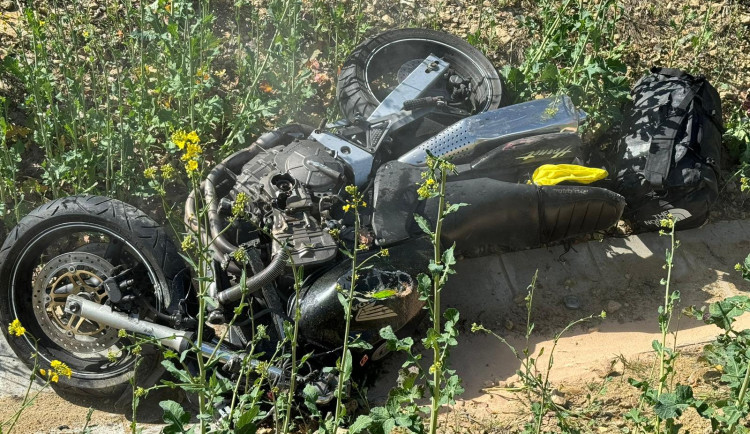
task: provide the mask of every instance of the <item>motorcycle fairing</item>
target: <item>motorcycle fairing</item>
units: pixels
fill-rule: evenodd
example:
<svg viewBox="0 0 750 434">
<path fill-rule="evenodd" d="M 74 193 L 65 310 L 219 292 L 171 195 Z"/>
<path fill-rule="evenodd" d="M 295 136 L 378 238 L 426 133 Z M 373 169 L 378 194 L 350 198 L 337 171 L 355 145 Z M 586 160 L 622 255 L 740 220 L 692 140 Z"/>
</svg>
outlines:
<svg viewBox="0 0 750 434">
<path fill-rule="evenodd" d="M 470 162 L 493 148 L 516 139 L 535 135 L 568 131 L 577 132 L 579 121 L 585 117 L 585 113 L 577 110 L 568 96 L 562 95 L 508 106 L 470 116 L 455 123 L 400 157 L 398 161 L 415 165 L 425 165 L 428 151 L 433 155 L 450 159 L 457 164 Z"/>
</svg>

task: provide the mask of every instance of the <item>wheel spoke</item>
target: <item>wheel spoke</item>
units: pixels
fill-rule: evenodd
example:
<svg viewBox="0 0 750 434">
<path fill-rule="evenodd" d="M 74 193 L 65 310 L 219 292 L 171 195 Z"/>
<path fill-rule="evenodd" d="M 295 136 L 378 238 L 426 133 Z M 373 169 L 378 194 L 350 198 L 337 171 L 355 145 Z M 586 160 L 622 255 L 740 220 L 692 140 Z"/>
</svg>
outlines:
<svg viewBox="0 0 750 434">
<path fill-rule="evenodd" d="M 78 316 L 79 320 L 76 325 L 72 328 L 74 332 L 78 333 L 81 326 L 86 320 L 86 319 L 82 317 L 79 317 Z"/>
</svg>

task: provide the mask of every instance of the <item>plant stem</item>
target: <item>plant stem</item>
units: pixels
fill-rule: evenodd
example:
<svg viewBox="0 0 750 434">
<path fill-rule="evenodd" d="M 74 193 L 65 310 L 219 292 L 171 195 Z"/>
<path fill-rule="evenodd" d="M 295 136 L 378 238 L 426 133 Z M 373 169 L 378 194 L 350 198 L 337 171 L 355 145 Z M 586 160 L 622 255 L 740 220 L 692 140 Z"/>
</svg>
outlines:
<svg viewBox="0 0 750 434">
<path fill-rule="evenodd" d="M 38 342 L 34 339 L 35 347 L 34 353 L 32 357 L 35 361 L 34 368 L 32 372 L 22 401 L 21 406 L 17 412 L 13 415 L 13 421 L 10 426 L 6 433 L 6 434 L 10 434 L 24 410 L 29 399 L 30 392 L 36 377 L 36 373 L 38 369 L 37 359 L 38 355 Z"/>
<path fill-rule="evenodd" d="M 289 390 L 287 400 L 286 412 L 283 425 L 282 432 L 287 434 L 291 420 L 291 410 L 296 387 L 297 365 L 297 348 L 299 325 L 301 314 L 299 299 L 302 282 L 302 276 L 298 269 L 295 265 L 291 253 L 289 256 L 294 278 L 295 302 L 295 310 L 293 336 L 291 342 L 291 374 Z"/>
<path fill-rule="evenodd" d="M 666 341 L 672 312 L 672 303 L 670 300 L 670 289 L 671 277 L 675 247 L 675 223 L 677 222 L 672 221 L 670 236 L 670 249 L 667 253 L 666 268 L 667 266 L 667 275 L 665 283 L 665 289 L 664 308 L 660 322 L 662 336 L 659 354 L 660 359 L 659 370 L 659 382 L 655 399 L 657 402 L 663 391 L 665 382 L 665 374 L 667 362 L 665 358 Z M 660 433 L 660 417 L 656 414 L 654 427 L 656 434 Z"/>
<path fill-rule="evenodd" d="M 748 386 L 750 382 L 750 367 L 746 367 L 746 371 L 737 400 L 736 408 L 741 411 L 744 406 L 743 402 Z M 728 428 L 728 433 L 733 433 L 737 425 L 738 421 L 734 421 Z"/>
<path fill-rule="evenodd" d="M 441 386 L 443 375 L 442 360 L 439 343 L 434 341 L 433 346 L 433 387 L 431 401 L 430 433 L 433 434 L 437 432 L 438 412 L 441 395 Z M 445 196 L 447 173 L 446 168 L 440 167 L 441 173 L 441 178 L 436 227 L 433 240 L 434 252 L 434 261 L 436 265 L 441 265 L 441 246 L 440 239 L 445 208 Z M 442 284 L 441 277 L 439 272 L 432 272 L 433 288 L 433 329 L 436 334 L 440 334 L 441 327 L 440 294 Z"/>
<path fill-rule="evenodd" d="M 334 429 L 338 430 L 339 424 L 342 417 L 342 408 L 344 379 L 346 371 L 346 362 L 348 358 L 348 350 L 349 336 L 351 320 L 351 313 L 353 294 L 357 281 L 357 274 L 358 270 L 357 259 L 358 244 L 360 229 L 360 222 L 358 206 L 354 206 L 354 246 L 352 250 L 352 267 L 351 282 L 347 297 L 347 307 L 346 311 L 344 339 L 342 352 L 342 356 L 340 364 L 336 396 L 336 406 L 334 420 Z"/>
</svg>

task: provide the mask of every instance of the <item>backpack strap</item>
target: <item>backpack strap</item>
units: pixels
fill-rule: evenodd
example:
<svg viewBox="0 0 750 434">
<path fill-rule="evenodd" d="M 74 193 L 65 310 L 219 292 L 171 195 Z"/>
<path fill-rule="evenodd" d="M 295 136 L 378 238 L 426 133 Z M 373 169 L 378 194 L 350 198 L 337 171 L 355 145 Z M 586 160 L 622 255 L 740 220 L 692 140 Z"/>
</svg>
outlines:
<svg viewBox="0 0 750 434">
<path fill-rule="evenodd" d="M 678 106 L 674 109 L 673 114 L 661 123 L 660 127 L 663 128 L 663 133 L 653 136 L 651 142 L 651 146 L 644 169 L 644 176 L 649 183 L 657 190 L 664 189 L 665 185 L 671 166 L 676 136 L 681 128 L 682 121 L 690 104 L 698 93 L 705 82 L 705 78 L 699 77 L 694 79 L 693 83 Z M 657 68 L 661 70 L 655 73 L 666 75 L 684 77 L 692 77 L 678 70 L 663 68 Z"/>
</svg>

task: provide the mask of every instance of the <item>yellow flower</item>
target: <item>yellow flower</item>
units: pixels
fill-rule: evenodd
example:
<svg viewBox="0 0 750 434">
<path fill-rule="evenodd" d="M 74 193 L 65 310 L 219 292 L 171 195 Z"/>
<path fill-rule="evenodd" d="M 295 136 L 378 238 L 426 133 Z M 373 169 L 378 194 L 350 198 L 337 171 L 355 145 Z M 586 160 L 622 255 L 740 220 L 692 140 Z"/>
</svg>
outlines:
<svg viewBox="0 0 750 434">
<path fill-rule="evenodd" d="M 20 320 L 16 318 L 9 324 L 8 329 L 9 334 L 14 335 L 17 337 L 23 336 L 27 330 L 21 325 Z"/>
<path fill-rule="evenodd" d="M 235 218 L 243 215 L 245 211 L 247 205 L 249 201 L 247 194 L 243 192 L 238 193 L 232 206 L 232 214 Z"/>
<path fill-rule="evenodd" d="M 54 369 L 55 373 L 53 376 L 53 381 L 56 381 L 54 379 L 58 374 L 70 378 L 72 374 L 72 370 L 64 363 L 58 360 L 52 360 L 49 365 Z"/>
<path fill-rule="evenodd" d="M 123 338 L 127 337 L 127 331 L 123 329 L 119 329 L 121 330 L 118 330 L 118 337 Z"/>
<path fill-rule="evenodd" d="M 418 195 L 420 199 L 426 199 L 430 197 L 431 192 L 430 189 L 425 185 L 421 185 L 417 190 Z"/>
<path fill-rule="evenodd" d="M 186 141 L 187 139 L 187 135 L 183 130 L 179 130 L 172 135 L 172 140 L 179 149 L 181 150 L 185 148 Z"/>
<path fill-rule="evenodd" d="M 232 256 L 235 261 L 241 264 L 247 264 L 249 260 L 249 257 L 246 250 L 244 248 L 240 247 L 232 253 Z"/>
<path fill-rule="evenodd" d="M 83 31 L 82 33 L 85 38 L 89 38 L 90 34 L 88 31 Z"/>
<path fill-rule="evenodd" d="M 185 148 L 185 154 L 181 157 L 182 161 L 190 160 L 195 158 L 202 153 L 201 147 L 198 143 L 194 143 L 187 140 L 186 150 Z"/>
<path fill-rule="evenodd" d="M 44 369 L 40 369 L 39 371 L 40 375 L 44 376 L 45 378 L 47 375 L 47 371 Z"/>
<path fill-rule="evenodd" d="M 202 149 L 200 145 L 196 142 L 195 142 L 187 144 L 187 148 L 186 155 L 188 155 L 190 159 L 191 158 L 195 157 L 201 154 L 202 153 Z"/>
<path fill-rule="evenodd" d="M 737 271 L 741 271 L 742 269 L 742 265 L 738 263 L 736 265 L 735 263 L 734 269 Z"/>
<path fill-rule="evenodd" d="M 668 214 L 667 218 L 665 219 L 661 219 L 660 224 L 661 227 L 665 228 L 670 229 L 674 226 L 675 220 L 673 216 L 674 215 Z"/>
<path fill-rule="evenodd" d="M 189 235 L 188 235 L 183 238 L 181 245 L 182 250 L 186 252 L 188 252 L 192 250 L 197 246 L 193 237 Z"/>
<path fill-rule="evenodd" d="M 353 207 L 349 204 L 347 204 L 342 207 L 342 208 L 344 212 L 349 212 L 349 210 Z"/>
<path fill-rule="evenodd" d="M 156 178 L 157 168 L 158 167 L 152 166 L 144 170 L 144 177 L 152 180 Z"/>
<path fill-rule="evenodd" d="M 383 257 L 388 257 L 390 254 L 388 249 L 381 249 L 380 254 Z"/>
<path fill-rule="evenodd" d="M 51 382 L 57 383 L 59 380 L 59 375 L 57 373 L 53 373 L 50 379 Z"/>
<path fill-rule="evenodd" d="M 186 163 L 185 168 L 189 175 L 197 171 L 198 167 L 198 162 L 195 160 L 191 160 Z"/>
<path fill-rule="evenodd" d="M 165 180 L 169 180 L 172 179 L 175 175 L 175 168 L 168 164 L 163 164 L 160 168 L 162 175 L 162 176 Z"/>
<path fill-rule="evenodd" d="M 196 132 L 195 131 L 191 131 L 191 132 L 187 134 L 187 139 L 195 144 L 199 143 L 201 141 L 200 140 Z"/>
<path fill-rule="evenodd" d="M 361 203 L 362 208 L 363 207 L 367 207 L 367 203 L 363 201 Z"/>
</svg>

